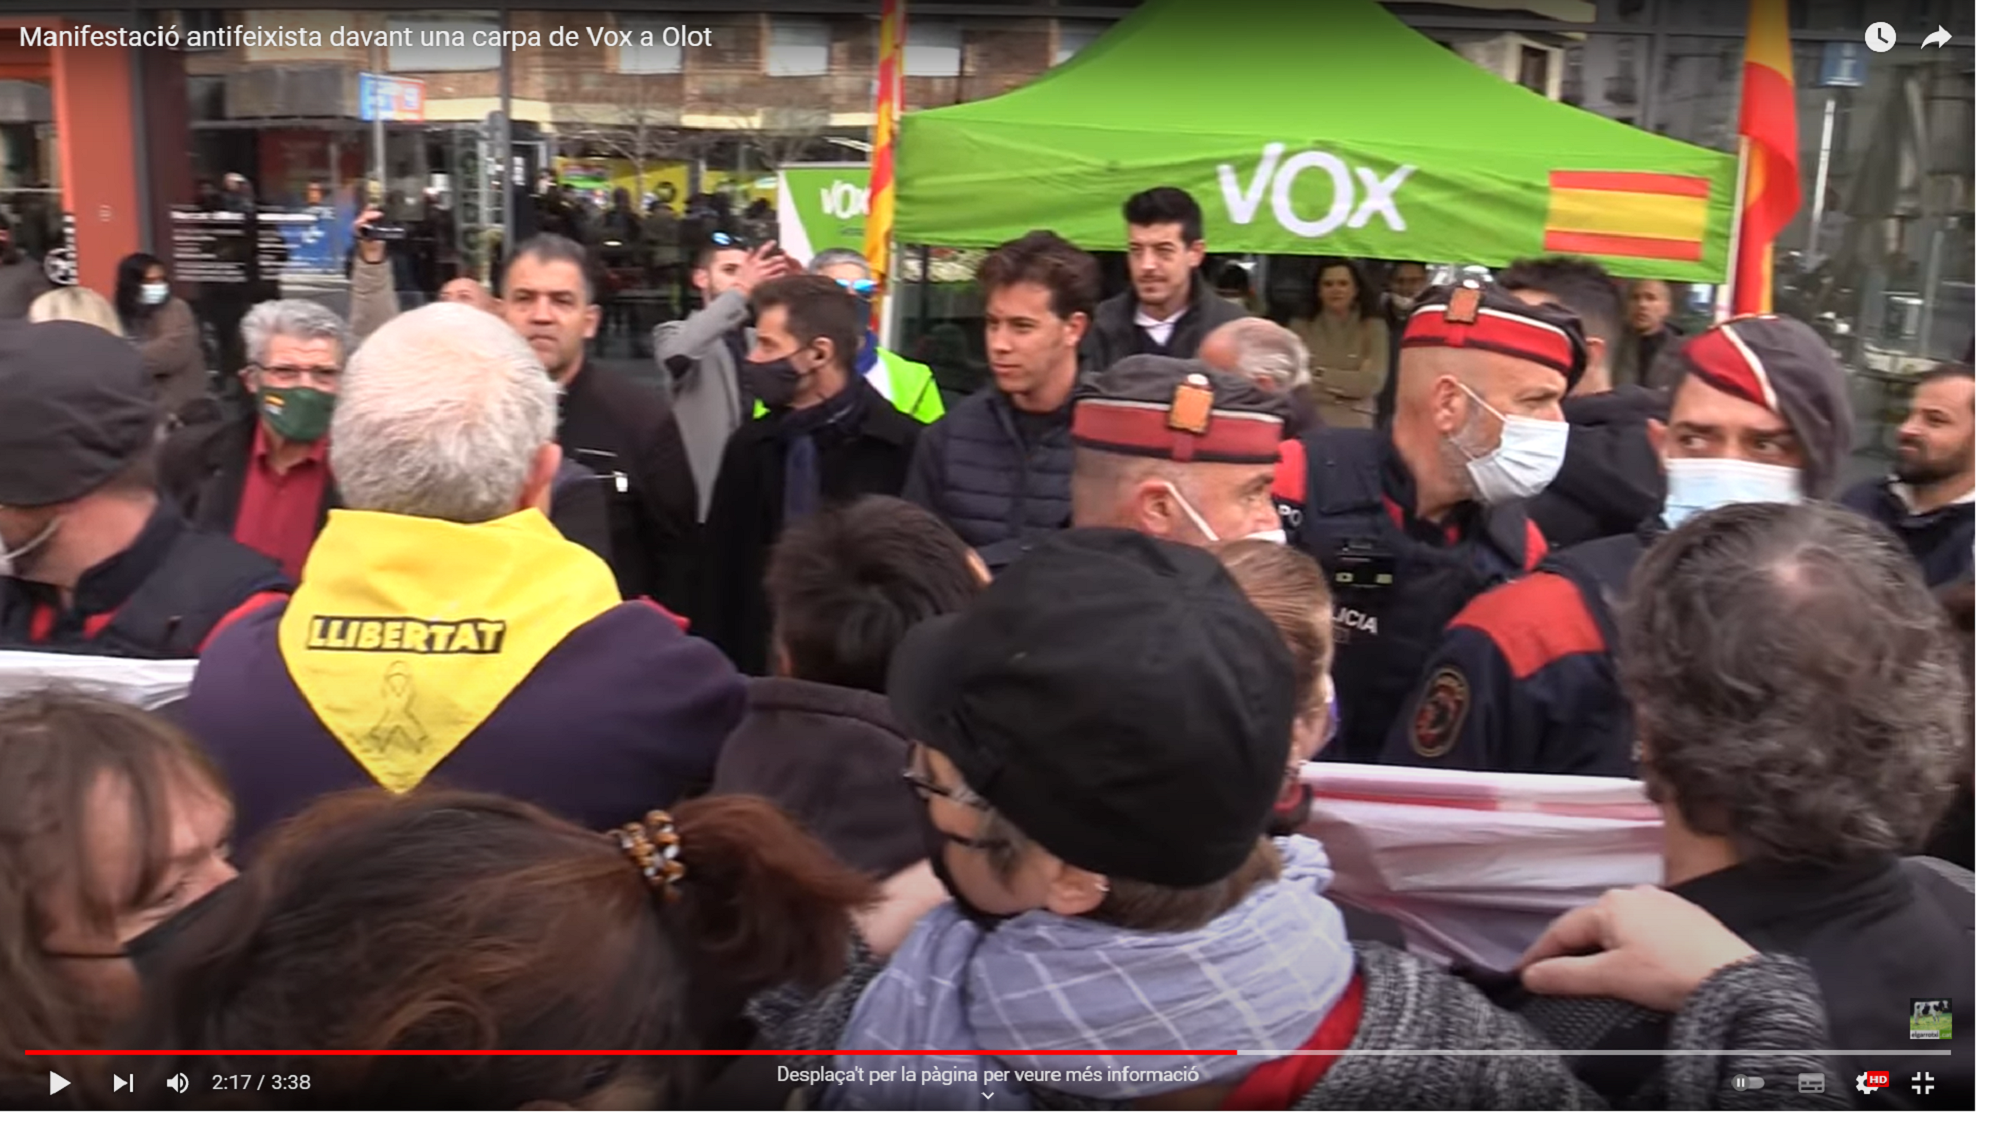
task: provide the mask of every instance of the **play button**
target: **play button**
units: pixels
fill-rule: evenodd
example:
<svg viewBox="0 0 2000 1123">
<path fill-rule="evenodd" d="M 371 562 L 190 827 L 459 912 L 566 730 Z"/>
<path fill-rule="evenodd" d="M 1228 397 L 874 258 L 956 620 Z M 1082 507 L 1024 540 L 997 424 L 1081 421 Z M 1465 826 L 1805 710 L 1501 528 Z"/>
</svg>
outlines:
<svg viewBox="0 0 2000 1123">
<path fill-rule="evenodd" d="M 51 1071 L 49 1075 L 49 1091 L 51 1095 L 57 1094 L 63 1089 L 69 1086 L 71 1082 L 64 1078 L 58 1073 Z"/>
</svg>

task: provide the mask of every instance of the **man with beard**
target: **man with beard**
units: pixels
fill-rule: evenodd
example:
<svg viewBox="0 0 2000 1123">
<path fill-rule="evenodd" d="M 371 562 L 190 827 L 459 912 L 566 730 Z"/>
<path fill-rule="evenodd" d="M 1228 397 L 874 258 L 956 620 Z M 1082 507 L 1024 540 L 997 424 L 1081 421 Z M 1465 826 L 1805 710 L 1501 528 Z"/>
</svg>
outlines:
<svg viewBox="0 0 2000 1123">
<path fill-rule="evenodd" d="M 1656 538 L 1707 510 L 1739 503 L 1794 503 L 1831 496 L 1850 445 L 1853 426 L 1845 373 L 1814 330 L 1789 316 L 1740 317 L 1692 338 L 1675 358 L 1677 387 L 1666 424 L 1649 425 L 1667 481 L 1663 512 L 1635 533 L 1599 539 L 1553 554 L 1532 573 L 1473 598 L 1451 622 L 1389 733 L 1382 764 L 1553 774 L 1633 776 L 1634 715 L 1619 679 L 1617 612 L 1632 589 L 1633 571 Z"/>
<path fill-rule="evenodd" d="M 1199 270 L 1206 253 L 1200 204 L 1178 187 L 1157 187 L 1130 197 L 1122 209 L 1128 228 L 1127 259 L 1132 288 L 1099 304 L 1080 350 L 1085 371 L 1103 371 L 1121 359 L 1134 354 L 1162 355 L 1191 360 L 1204 337 L 1219 324 L 1248 315 L 1246 310 L 1223 299 L 1202 281 Z"/>
<path fill-rule="evenodd" d="M 1972 367 L 1951 362 L 1926 373 L 1914 391 L 1909 414 L 1899 430 L 1896 472 L 1885 479 L 1856 486 L 1843 496 L 1842 503 L 1887 525 L 1909 548 L 1921 563 L 1927 583 L 1935 589 L 1972 574 L 1974 531 L 1974 377 Z"/>
</svg>

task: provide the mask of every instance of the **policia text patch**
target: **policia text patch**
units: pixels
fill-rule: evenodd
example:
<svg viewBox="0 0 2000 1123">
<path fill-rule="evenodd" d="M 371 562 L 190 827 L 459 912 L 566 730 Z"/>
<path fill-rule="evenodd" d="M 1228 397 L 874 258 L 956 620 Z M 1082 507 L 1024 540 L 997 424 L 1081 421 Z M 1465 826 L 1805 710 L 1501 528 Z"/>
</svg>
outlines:
<svg viewBox="0 0 2000 1123">
<path fill-rule="evenodd" d="M 506 631 L 505 621 L 479 618 L 448 621 L 424 620 L 408 617 L 348 616 L 315 615 L 311 618 L 306 646 L 310 650 L 347 651 L 395 651 L 426 654 L 497 654 L 502 650 Z"/>
</svg>

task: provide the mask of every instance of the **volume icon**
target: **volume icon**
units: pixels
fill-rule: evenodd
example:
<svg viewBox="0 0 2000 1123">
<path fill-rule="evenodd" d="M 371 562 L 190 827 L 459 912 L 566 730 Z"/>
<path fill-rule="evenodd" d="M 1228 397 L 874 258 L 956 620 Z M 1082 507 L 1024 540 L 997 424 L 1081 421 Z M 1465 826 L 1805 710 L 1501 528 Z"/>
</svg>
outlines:
<svg viewBox="0 0 2000 1123">
<path fill-rule="evenodd" d="M 185 1093 L 189 1086 L 189 1081 L 185 1074 L 177 1074 L 168 1079 L 166 1083 L 169 1088 L 177 1093 Z"/>
</svg>

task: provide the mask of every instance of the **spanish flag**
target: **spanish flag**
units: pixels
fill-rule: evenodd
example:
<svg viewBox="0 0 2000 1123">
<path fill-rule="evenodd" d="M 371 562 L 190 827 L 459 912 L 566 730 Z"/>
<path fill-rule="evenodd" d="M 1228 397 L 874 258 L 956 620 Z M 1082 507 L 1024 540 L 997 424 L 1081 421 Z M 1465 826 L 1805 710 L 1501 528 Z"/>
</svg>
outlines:
<svg viewBox="0 0 2000 1123">
<path fill-rule="evenodd" d="M 1731 312 L 1736 315 L 1771 312 L 1773 247 L 1776 237 L 1797 211 L 1801 197 L 1798 166 L 1796 108 L 1786 0 L 1751 0 L 1739 113 L 1740 152 L 1743 165 Z"/>
<path fill-rule="evenodd" d="M 1559 170 L 1549 173 L 1549 207 L 1544 244 L 1546 252 L 1678 262 L 1702 260 L 1711 184 L 1705 177 L 1644 172 Z"/>
<path fill-rule="evenodd" d="M 864 244 L 864 252 L 878 281 L 887 284 L 890 270 L 890 238 L 894 217 L 894 152 L 897 128 L 903 105 L 903 60 L 907 20 L 906 0 L 883 0 L 876 86 L 876 109 Z"/>
</svg>

